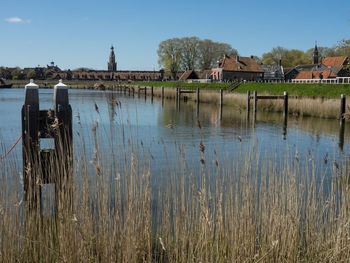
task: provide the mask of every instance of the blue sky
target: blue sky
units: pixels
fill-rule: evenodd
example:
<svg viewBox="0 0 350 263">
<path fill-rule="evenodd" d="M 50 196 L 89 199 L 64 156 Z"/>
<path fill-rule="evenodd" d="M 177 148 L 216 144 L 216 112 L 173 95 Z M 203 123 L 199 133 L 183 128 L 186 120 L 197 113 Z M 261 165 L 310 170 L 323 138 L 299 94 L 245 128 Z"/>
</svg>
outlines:
<svg viewBox="0 0 350 263">
<path fill-rule="evenodd" d="M 106 69 L 110 45 L 114 44 L 118 69 L 147 70 L 158 69 L 157 46 L 163 40 L 175 37 L 195 36 L 228 43 L 238 50 L 241 56 L 261 55 L 277 46 L 306 50 L 312 47 L 317 39 L 319 46 L 332 46 L 342 39 L 350 39 L 350 0 L 344 0 L 302 0 L 287 1 L 279 0 L 252 0 L 238 1 L 220 0 L 216 1 L 200 0 L 185 1 L 155 0 L 144 1 L 138 0 L 121 1 L 95 0 L 57 0 L 1 0 L 0 29 L 1 34 L 0 49 L 0 65 L 11 67 L 15 66 L 28 67 L 47 64 L 52 60 L 63 69 L 72 69 L 83 66 L 98 69 Z"/>
</svg>

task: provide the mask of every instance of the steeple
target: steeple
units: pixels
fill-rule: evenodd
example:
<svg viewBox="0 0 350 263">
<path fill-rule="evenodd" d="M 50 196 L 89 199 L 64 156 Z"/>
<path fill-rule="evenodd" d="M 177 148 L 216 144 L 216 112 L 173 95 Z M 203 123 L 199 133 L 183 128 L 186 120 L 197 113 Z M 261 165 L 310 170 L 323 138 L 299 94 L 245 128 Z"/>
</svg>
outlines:
<svg viewBox="0 0 350 263">
<path fill-rule="evenodd" d="M 315 64 L 315 65 L 319 63 L 319 54 L 317 46 L 317 40 L 315 43 L 315 46 L 313 54 L 313 64 Z"/>
<path fill-rule="evenodd" d="M 115 72 L 117 70 L 117 66 L 115 60 L 114 48 L 112 44 L 110 53 L 109 57 L 108 68 L 108 72 L 109 71 Z"/>
</svg>

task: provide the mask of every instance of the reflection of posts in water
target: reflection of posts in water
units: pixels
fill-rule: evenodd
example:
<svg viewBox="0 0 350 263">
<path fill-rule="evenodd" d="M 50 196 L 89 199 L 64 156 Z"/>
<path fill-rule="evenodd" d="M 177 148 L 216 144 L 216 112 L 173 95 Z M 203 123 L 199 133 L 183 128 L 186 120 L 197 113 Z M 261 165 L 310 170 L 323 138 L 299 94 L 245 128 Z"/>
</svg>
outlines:
<svg viewBox="0 0 350 263">
<path fill-rule="evenodd" d="M 201 88 L 197 87 L 196 94 L 196 114 L 198 118 L 199 115 L 199 110 L 200 96 L 200 89 Z"/>
<path fill-rule="evenodd" d="M 164 86 L 162 86 L 161 89 L 161 94 L 162 106 L 164 106 Z"/>
<path fill-rule="evenodd" d="M 283 130 L 282 128 L 283 139 L 286 140 L 287 132 L 287 125 L 288 119 L 287 121 L 287 116 L 284 116 L 283 121 Z"/>
<path fill-rule="evenodd" d="M 220 89 L 220 106 L 219 115 L 219 119 L 222 120 L 223 103 L 223 89 Z"/>
<path fill-rule="evenodd" d="M 59 84 L 54 87 L 54 110 L 39 110 L 39 103 L 38 86 L 31 80 L 30 84 L 26 85 L 25 90 L 25 102 L 22 109 L 22 134 L 23 142 L 22 146 L 23 156 L 23 165 L 24 199 L 29 210 L 41 208 L 41 188 L 43 184 L 55 184 L 55 208 L 57 210 L 65 205 L 71 208 L 72 200 L 72 186 L 70 185 L 72 168 L 72 111 L 68 99 L 68 91 L 67 86 L 63 84 L 61 80 Z M 54 138 L 55 149 L 40 150 L 40 138 Z"/>
<path fill-rule="evenodd" d="M 339 136 L 339 143 L 338 145 L 340 150 L 343 151 L 344 141 L 345 127 L 345 123 L 341 123 L 340 125 Z"/>
</svg>

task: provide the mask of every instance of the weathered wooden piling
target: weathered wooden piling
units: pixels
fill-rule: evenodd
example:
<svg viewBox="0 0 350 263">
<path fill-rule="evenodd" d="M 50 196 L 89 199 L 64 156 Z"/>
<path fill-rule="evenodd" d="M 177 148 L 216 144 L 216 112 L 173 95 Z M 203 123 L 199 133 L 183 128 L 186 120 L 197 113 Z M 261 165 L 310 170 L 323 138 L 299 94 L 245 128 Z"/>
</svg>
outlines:
<svg viewBox="0 0 350 263">
<path fill-rule="evenodd" d="M 162 86 L 161 89 L 161 94 L 162 106 L 164 106 L 164 86 Z"/>
<path fill-rule="evenodd" d="M 248 89 L 247 94 L 247 111 L 249 114 L 250 110 L 250 92 Z"/>
<path fill-rule="evenodd" d="M 155 87 L 151 86 L 151 97 L 153 100 L 154 92 L 154 88 Z"/>
<path fill-rule="evenodd" d="M 199 116 L 199 111 L 200 95 L 200 89 L 201 88 L 197 87 L 196 92 L 196 115 L 198 119 Z"/>
<path fill-rule="evenodd" d="M 284 106 L 283 108 L 284 118 L 287 118 L 288 114 L 288 92 L 285 91 L 284 94 Z"/>
<path fill-rule="evenodd" d="M 340 123 L 343 124 L 344 124 L 345 120 L 344 116 L 346 108 L 346 96 L 345 94 L 341 94 L 340 112 L 339 119 L 340 119 Z"/>
<path fill-rule="evenodd" d="M 220 89 L 220 107 L 224 106 L 223 105 L 223 89 Z"/>
<path fill-rule="evenodd" d="M 256 114 L 257 108 L 257 99 L 258 101 L 257 95 L 257 91 L 254 91 L 254 96 L 253 100 L 254 98 L 253 108 L 254 114 Z"/>
<path fill-rule="evenodd" d="M 138 91 L 138 97 L 140 97 L 140 86 L 136 87 L 138 88 L 137 93 Z"/>
</svg>

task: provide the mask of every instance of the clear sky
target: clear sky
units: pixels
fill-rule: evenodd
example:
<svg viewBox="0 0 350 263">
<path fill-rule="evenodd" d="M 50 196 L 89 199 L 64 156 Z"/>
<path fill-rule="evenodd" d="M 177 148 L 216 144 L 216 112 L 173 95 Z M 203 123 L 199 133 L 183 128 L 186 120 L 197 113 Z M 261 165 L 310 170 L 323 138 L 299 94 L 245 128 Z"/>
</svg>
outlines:
<svg viewBox="0 0 350 263">
<path fill-rule="evenodd" d="M 83 66 L 98 69 L 106 69 L 111 43 L 115 46 L 118 69 L 147 70 L 158 69 L 157 46 L 163 40 L 175 37 L 196 36 L 200 38 L 229 43 L 236 48 L 241 56 L 261 55 L 277 46 L 306 50 L 314 46 L 315 39 L 320 46 L 334 46 L 340 39 L 350 39 L 350 0 L 296 0 L 292 1 L 276 0 L 215 0 L 172 0 L 130 0 L 126 1 L 116 0 L 13 0 L 1 0 L 0 25 L 0 66 L 32 67 L 46 64 L 53 60 L 61 69 L 72 69 Z"/>
</svg>

